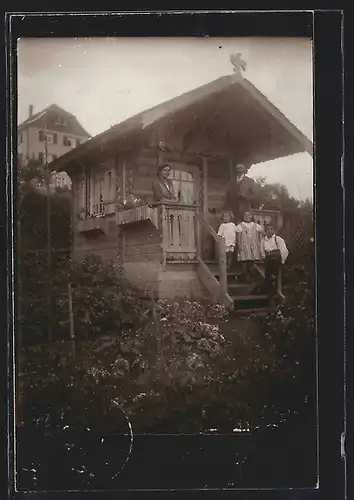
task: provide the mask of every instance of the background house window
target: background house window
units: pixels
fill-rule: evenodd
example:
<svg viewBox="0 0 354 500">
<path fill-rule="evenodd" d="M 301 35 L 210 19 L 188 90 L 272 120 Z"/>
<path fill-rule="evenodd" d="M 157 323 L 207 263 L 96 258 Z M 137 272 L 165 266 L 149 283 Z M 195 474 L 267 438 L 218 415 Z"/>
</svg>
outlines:
<svg viewBox="0 0 354 500">
<path fill-rule="evenodd" d="M 65 134 L 63 137 L 63 145 L 66 146 L 73 147 L 74 145 L 74 141 L 73 139 L 68 137 Z"/>
<path fill-rule="evenodd" d="M 64 118 L 64 117 L 58 115 L 56 118 L 55 124 L 57 125 L 64 126 L 65 126 L 66 122 Z"/>
<path fill-rule="evenodd" d="M 49 133 L 45 133 L 45 132 L 41 130 L 40 129 L 38 133 L 39 141 L 41 142 L 45 142 L 45 140 L 48 144 L 52 144 L 53 142 L 53 134 Z"/>
<path fill-rule="evenodd" d="M 197 201 L 195 180 L 192 172 L 187 171 L 179 169 L 172 169 L 170 177 L 174 187 L 175 193 L 180 195 L 180 202 L 187 204 L 193 204 Z"/>
<path fill-rule="evenodd" d="M 55 132 L 53 135 L 53 143 L 56 144 L 57 144 L 58 136 Z"/>
<path fill-rule="evenodd" d="M 78 147 L 79 146 L 81 142 L 80 139 L 76 139 L 76 147 Z"/>
<path fill-rule="evenodd" d="M 43 164 L 44 162 L 44 154 L 41 152 L 39 152 L 38 157 L 40 163 Z"/>
</svg>

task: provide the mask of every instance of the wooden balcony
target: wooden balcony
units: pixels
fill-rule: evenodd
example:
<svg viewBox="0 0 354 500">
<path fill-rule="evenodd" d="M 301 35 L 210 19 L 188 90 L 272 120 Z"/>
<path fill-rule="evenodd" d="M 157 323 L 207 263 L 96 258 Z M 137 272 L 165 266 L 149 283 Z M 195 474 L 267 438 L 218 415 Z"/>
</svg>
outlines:
<svg viewBox="0 0 354 500">
<path fill-rule="evenodd" d="M 196 220 L 196 213 L 200 208 L 196 205 L 183 204 L 175 202 L 169 203 L 159 203 L 152 205 L 146 205 L 123 211 L 117 213 L 117 225 L 122 227 L 124 226 L 126 231 L 134 227 L 136 222 L 149 220 L 155 227 L 159 234 L 161 245 L 161 249 L 164 261 L 169 260 L 191 260 L 196 259 L 197 253 Z"/>
</svg>

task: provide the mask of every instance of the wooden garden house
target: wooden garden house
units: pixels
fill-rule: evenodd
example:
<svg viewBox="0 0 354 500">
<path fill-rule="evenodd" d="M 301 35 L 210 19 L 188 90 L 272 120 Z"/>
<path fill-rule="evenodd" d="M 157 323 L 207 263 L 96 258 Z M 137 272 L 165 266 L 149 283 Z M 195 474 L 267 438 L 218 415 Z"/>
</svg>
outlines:
<svg viewBox="0 0 354 500">
<path fill-rule="evenodd" d="M 88 254 L 96 253 L 107 259 L 120 259 L 128 279 L 162 298 L 188 297 L 193 299 L 208 298 L 232 306 L 235 298 L 247 296 L 234 284 L 228 285 L 223 243 L 215 232 L 218 215 L 222 208 L 227 187 L 237 162 L 247 166 L 306 151 L 312 155 L 312 143 L 251 83 L 240 74 L 233 74 L 218 79 L 119 123 L 53 162 L 53 169 L 67 171 L 72 181 L 73 258 L 79 259 Z M 157 168 L 164 161 L 172 166 L 172 180 L 180 195 L 179 203 L 154 203 L 152 196 L 152 184 L 156 178 Z M 255 219 L 261 221 L 282 215 L 273 212 L 254 211 Z"/>
</svg>

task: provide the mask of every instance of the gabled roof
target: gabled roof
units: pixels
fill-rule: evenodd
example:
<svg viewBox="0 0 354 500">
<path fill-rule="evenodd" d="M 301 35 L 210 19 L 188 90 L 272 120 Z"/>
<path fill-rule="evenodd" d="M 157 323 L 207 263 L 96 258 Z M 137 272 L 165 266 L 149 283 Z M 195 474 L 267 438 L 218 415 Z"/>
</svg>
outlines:
<svg viewBox="0 0 354 500">
<path fill-rule="evenodd" d="M 33 125 L 39 128 L 47 128 L 48 130 L 52 130 L 60 132 L 64 132 L 88 139 L 92 136 L 84 129 L 75 116 L 65 110 L 54 104 L 41 111 L 36 113 L 31 117 L 28 118 L 18 126 L 18 130 L 20 131 L 28 127 Z M 58 125 L 55 120 L 55 116 L 59 115 L 66 119 L 65 126 Z"/>
<path fill-rule="evenodd" d="M 129 137 L 143 135 L 165 120 L 185 122 L 187 132 L 190 123 L 194 124 L 194 128 L 205 127 L 206 121 L 210 126 L 210 133 L 213 140 L 216 136 L 233 150 L 239 162 L 254 164 L 306 151 L 312 155 L 313 147 L 312 142 L 294 125 L 250 82 L 237 73 L 220 78 L 138 114 L 114 126 L 52 162 L 52 166 L 57 170 L 69 170 L 76 163 L 84 160 L 90 153 L 103 149 L 113 142 L 117 146 Z"/>
</svg>

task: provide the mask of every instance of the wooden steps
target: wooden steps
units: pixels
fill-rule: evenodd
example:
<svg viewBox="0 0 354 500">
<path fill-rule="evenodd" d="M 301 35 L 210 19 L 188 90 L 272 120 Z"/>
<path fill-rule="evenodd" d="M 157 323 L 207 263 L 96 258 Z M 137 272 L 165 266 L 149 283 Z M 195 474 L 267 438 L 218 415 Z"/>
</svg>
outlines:
<svg viewBox="0 0 354 500">
<path fill-rule="evenodd" d="M 275 310 L 275 308 L 269 307 L 264 307 L 260 308 L 255 308 L 239 309 L 235 309 L 234 313 L 238 316 L 248 316 L 252 315 L 259 316 L 265 316 L 269 313 Z"/>
<path fill-rule="evenodd" d="M 268 296 L 266 295 L 259 295 L 253 294 L 255 295 L 237 296 L 233 296 L 234 300 L 240 302 L 244 301 L 257 300 L 267 300 L 268 302 Z"/>
<path fill-rule="evenodd" d="M 259 283 L 255 282 L 252 283 L 242 282 L 237 279 L 241 274 L 241 270 L 235 270 L 232 272 L 227 272 L 227 283 L 228 293 L 234 302 L 234 310 L 237 315 L 258 314 L 266 314 L 271 310 L 268 296 L 259 292 L 251 293 L 258 288 Z M 218 263 L 217 261 L 205 261 L 213 275 L 218 279 L 220 278 L 220 273 Z M 261 272 L 262 268 L 260 264 L 258 271 L 260 280 L 262 280 Z"/>
</svg>

